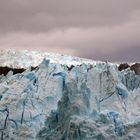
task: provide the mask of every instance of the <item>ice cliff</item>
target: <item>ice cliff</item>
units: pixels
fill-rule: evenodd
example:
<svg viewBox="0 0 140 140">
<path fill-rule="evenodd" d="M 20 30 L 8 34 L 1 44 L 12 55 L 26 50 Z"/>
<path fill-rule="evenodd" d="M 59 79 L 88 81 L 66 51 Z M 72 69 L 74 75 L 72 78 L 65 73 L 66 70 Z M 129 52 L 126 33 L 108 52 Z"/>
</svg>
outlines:
<svg viewBox="0 0 140 140">
<path fill-rule="evenodd" d="M 106 62 L 94 62 L 78 58 L 76 59 L 76 63 L 72 62 L 72 57 L 62 56 L 59 58 L 63 58 L 63 63 L 58 63 L 49 57 L 45 57 L 41 63 L 33 69 L 29 66 L 26 70 L 20 73 L 13 74 L 10 70 L 6 76 L 0 74 L 0 139 L 3 140 L 78 140 L 139 140 L 140 136 L 140 76 L 133 71 L 129 67 L 121 71 L 118 70 L 118 65 Z M 9 60 L 7 62 L 3 62 L 6 65 Z M 2 58 L 1 60 L 1 65 L 2 65 Z"/>
</svg>

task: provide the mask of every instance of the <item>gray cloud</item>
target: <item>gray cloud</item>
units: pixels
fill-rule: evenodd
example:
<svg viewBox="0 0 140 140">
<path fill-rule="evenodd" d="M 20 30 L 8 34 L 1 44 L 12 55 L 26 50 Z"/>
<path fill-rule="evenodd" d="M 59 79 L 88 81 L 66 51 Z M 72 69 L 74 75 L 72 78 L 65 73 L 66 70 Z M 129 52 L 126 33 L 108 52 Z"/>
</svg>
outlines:
<svg viewBox="0 0 140 140">
<path fill-rule="evenodd" d="M 58 1 L 54 0 L 4 0 L 0 0 L 0 48 L 24 49 L 33 50 L 39 50 L 63 53 L 84 57 L 101 60 L 109 59 L 111 61 L 139 61 L 140 47 L 140 38 L 139 40 L 140 32 L 139 30 L 140 26 L 140 0 L 117 0 L 108 0 L 104 1 L 98 0 L 69 0 L 71 1 L 61 0 Z"/>
<path fill-rule="evenodd" d="M 85 27 L 111 25 L 118 24 L 122 22 L 124 22 L 130 17 L 132 13 L 140 8 L 140 1 L 138 0 L 133 0 L 135 1 L 129 0 L 117 0 L 119 1 L 113 0 L 105 0 L 107 1 L 99 0 L 69 0 L 71 1 L 61 0 L 58 1 L 54 0 L 4 0 L 0 0 L 0 31 L 2 32 L 15 31 L 23 30 L 21 31 L 44 32 L 55 28 L 60 29 L 60 28 L 77 27 Z"/>
</svg>

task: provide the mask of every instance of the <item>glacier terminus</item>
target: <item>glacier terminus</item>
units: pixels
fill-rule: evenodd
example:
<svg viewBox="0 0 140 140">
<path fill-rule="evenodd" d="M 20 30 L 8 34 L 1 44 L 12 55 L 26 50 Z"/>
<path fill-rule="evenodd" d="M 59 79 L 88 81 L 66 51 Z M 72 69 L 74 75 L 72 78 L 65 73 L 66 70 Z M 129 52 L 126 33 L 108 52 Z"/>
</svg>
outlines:
<svg viewBox="0 0 140 140">
<path fill-rule="evenodd" d="M 106 62 L 96 61 L 63 55 L 32 52 L 33 53 L 22 52 L 18 53 L 10 51 L 4 52 L 1 51 L 0 64 L 1 67 L 8 66 L 6 67 L 21 68 L 25 68 L 23 72 L 14 74 L 12 70 L 5 75 L 3 74 L 0 75 L 0 139 L 3 140 L 139 140 L 140 138 L 140 75 L 129 67 L 121 70 L 118 69 L 119 64 Z M 30 67 L 34 67 L 34 70 Z"/>
</svg>

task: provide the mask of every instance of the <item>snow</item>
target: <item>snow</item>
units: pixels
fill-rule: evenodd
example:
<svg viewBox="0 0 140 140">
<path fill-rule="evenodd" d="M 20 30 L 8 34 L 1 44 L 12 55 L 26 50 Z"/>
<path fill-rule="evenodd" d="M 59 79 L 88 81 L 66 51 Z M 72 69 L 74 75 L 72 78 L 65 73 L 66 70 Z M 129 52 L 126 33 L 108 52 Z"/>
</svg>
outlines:
<svg viewBox="0 0 140 140">
<path fill-rule="evenodd" d="M 71 56 L 61 54 L 51 53 L 44 52 L 30 51 L 25 50 L 21 51 L 7 50 L 0 50 L 0 66 L 7 66 L 17 68 L 26 68 L 30 66 L 34 66 L 33 67 L 37 66 L 41 63 L 44 58 L 48 59 L 52 63 L 60 64 L 69 66 L 74 65 L 79 65 L 83 63 L 83 62 L 91 64 L 97 63 L 95 61 L 87 59 Z"/>
</svg>

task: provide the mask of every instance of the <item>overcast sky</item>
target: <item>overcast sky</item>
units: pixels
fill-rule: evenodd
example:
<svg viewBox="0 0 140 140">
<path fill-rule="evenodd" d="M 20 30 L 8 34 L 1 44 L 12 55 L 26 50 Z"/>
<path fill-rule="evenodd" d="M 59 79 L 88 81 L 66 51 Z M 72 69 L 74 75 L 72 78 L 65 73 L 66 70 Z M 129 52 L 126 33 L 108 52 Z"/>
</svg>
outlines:
<svg viewBox="0 0 140 140">
<path fill-rule="evenodd" d="M 140 61 L 140 0 L 0 0 L 0 49 L 4 49 L 31 50 L 38 50 L 50 52 L 54 52 L 66 54 L 74 55 L 87 58 L 91 58 L 97 60 L 122 61 Z"/>
</svg>

